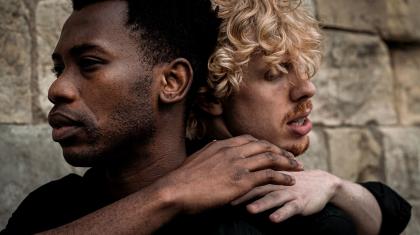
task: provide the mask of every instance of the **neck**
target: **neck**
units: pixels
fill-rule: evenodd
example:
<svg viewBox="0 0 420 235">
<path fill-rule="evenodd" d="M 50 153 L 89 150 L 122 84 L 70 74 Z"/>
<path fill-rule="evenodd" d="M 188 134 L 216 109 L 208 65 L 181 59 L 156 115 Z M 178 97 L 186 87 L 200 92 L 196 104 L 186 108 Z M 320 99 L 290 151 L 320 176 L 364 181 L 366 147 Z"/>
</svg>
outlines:
<svg viewBox="0 0 420 235">
<path fill-rule="evenodd" d="M 170 121 L 164 121 L 163 127 L 159 127 L 159 122 L 155 135 L 146 143 L 142 145 L 131 146 L 121 153 L 118 154 L 118 158 L 129 159 L 128 161 L 108 164 L 105 168 L 106 180 L 106 190 L 116 199 L 122 198 L 143 188 L 151 184 L 163 176 L 179 167 L 184 161 L 186 157 L 184 126 L 176 128 L 172 123 L 176 123 L 172 117 Z"/>
<path fill-rule="evenodd" d="M 229 138 L 233 137 L 233 136 L 227 127 L 222 116 L 218 116 L 207 120 L 206 120 L 207 132 L 206 134 L 207 138 L 220 140 Z"/>
</svg>

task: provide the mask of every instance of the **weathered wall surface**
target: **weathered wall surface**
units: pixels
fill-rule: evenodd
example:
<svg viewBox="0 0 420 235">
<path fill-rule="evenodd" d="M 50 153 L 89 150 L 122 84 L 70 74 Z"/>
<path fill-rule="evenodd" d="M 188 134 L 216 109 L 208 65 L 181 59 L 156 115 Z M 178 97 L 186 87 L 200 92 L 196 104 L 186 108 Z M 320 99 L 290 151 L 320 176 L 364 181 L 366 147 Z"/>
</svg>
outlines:
<svg viewBox="0 0 420 235">
<path fill-rule="evenodd" d="M 355 181 L 379 180 L 391 186 L 414 205 L 413 215 L 405 234 L 410 235 L 420 234 L 420 102 L 420 27 L 420 17 L 417 13 L 420 9 L 420 1 L 414 0 L 352 0 L 338 0 L 332 1 L 314 0 L 315 14 L 324 26 L 325 43 L 324 48 L 324 61 L 321 69 L 314 80 L 318 90 L 314 103 L 315 107 L 312 117 L 316 124 L 316 131 L 312 133 L 312 147 L 302 158 L 308 168 L 317 167 L 325 169 L 343 178 Z"/>
<path fill-rule="evenodd" d="M 387 183 L 398 191 L 414 205 L 413 216 L 405 234 L 410 235 L 420 234 L 420 29 L 420 18 L 417 13 L 420 9 L 420 0 L 337 0 L 333 1 L 319 0 L 307 0 L 315 14 L 324 26 L 325 43 L 324 48 L 324 62 L 320 71 L 314 80 L 318 89 L 312 118 L 316 124 L 312 135 L 312 147 L 302 158 L 307 168 L 317 168 L 327 170 L 341 177 L 354 181 L 377 180 Z M 70 10 L 68 0 L 0 0 L 0 119 L 0 195 L 0 229 L 5 225 L 10 214 L 26 194 L 43 183 L 78 170 L 68 166 L 61 157 L 60 148 L 50 140 L 50 129 L 46 123 L 46 118 L 50 105 L 46 97 L 48 86 L 54 78 L 50 72 L 50 55 L 58 38 L 60 29 Z"/>
</svg>

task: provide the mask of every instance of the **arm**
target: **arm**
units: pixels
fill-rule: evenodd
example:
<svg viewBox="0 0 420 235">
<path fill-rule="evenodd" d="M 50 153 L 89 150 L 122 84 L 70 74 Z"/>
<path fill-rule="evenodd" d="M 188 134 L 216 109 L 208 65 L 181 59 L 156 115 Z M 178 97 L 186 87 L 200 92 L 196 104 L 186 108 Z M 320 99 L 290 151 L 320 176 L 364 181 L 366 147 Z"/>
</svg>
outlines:
<svg viewBox="0 0 420 235">
<path fill-rule="evenodd" d="M 287 153 L 264 141 L 259 141 L 249 136 L 242 136 L 209 144 L 203 149 L 194 154 L 179 168 L 170 173 L 151 185 L 129 196 L 66 225 L 47 231 L 41 234 L 111 234 L 115 233 L 128 234 L 149 234 L 155 231 L 178 214 L 183 213 L 195 214 L 208 209 L 226 204 L 256 187 L 266 184 L 273 184 L 292 185 L 294 182 L 292 177 L 275 170 L 299 170 L 299 164 L 294 160 L 286 157 Z"/>
<path fill-rule="evenodd" d="M 343 180 L 339 180 L 340 182 L 333 197 L 331 199 L 331 203 L 335 205 L 343 210 L 348 213 L 353 220 L 357 228 L 358 234 L 371 234 L 375 235 L 379 234 L 380 229 L 382 220 L 382 216 L 380 208 L 374 196 L 370 192 L 360 185 L 349 181 Z"/>
<path fill-rule="evenodd" d="M 319 212 L 325 207 L 326 203 L 330 202 L 346 212 L 351 217 L 355 224 L 359 234 L 378 234 L 381 223 L 381 212 L 377 202 L 371 193 L 360 185 L 343 180 L 333 175 L 323 171 L 315 170 L 316 171 L 290 172 L 296 179 L 296 184 L 290 187 L 278 186 L 280 185 L 263 186 L 255 189 L 232 203 L 235 205 L 259 196 L 263 197 L 247 205 L 247 209 L 252 213 L 259 213 L 268 209 L 282 206 L 269 216 L 273 222 L 280 222 L 285 220 L 296 214 L 309 215 Z"/>
<path fill-rule="evenodd" d="M 55 229 L 44 232 L 39 234 L 128 234 L 150 234 L 179 213 L 179 209 L 171 198 L 167 191 L 163 188 L 159 188 L 157 184 L 146 188 L 129 196 L 75 221 Z"/>
</svg>

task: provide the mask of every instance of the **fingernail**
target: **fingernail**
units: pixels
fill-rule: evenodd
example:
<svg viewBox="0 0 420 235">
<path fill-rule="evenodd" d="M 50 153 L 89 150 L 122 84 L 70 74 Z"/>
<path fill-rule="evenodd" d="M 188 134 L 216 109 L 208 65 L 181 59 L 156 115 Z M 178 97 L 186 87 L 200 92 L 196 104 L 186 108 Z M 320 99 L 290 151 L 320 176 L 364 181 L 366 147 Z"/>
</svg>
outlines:
<svg viewBox="0 0 420 235">
<path fill-rule="evenodd" d="M 250 204 L 252 205 L 248 205 L 248 208 L 250 212 L 255 213 L 258 211 L 258 206 L 254 204 Z"/>
<path fill-rule="evenodd" d="M 289 176 L 290 178 L 290 185 L 294 185 L 296 182 L 295 183 L 295 178 L 291 176 Z"/>
<path fill-rule="evenodd" d="M 297 164 L 298 164 L 297 168 L 301 170 L 304 170 L 304 166 L 302 162 L 296 160 Z"/>
<path fill-rule="evenodd" d="M 275 214 L 271 214 L 273 215 L 270 215 L 270 219 L 275 222 L 277 222 L 279 218 L 279 215 Z"/>
</svg>

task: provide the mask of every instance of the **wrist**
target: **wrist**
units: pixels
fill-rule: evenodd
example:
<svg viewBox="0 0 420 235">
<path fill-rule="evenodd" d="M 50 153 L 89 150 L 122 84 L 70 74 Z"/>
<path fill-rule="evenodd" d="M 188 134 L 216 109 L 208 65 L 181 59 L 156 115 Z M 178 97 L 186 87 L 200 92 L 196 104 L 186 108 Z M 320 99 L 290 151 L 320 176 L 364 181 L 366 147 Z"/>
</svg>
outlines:
<svg viewBox="0 0 420 235">
<path fill-rule="evenodd" d="M 338 206 L 339 203 L 341 199 L 340 198 L 343 192 L 343 189 L 345 182 L 344 180 L 336 176 L 332 175 L 331 175 L 333 178 L 332 183 L 333 181 L 333 187 L 332 185 L 333 191 L 332 195 L 330 201 L 330 202 L 335 205 Z"/>
<path fill-rule="evenodd" d="M 170 183 L 166 182 L 159 181 L 151 187 L 153 191 L 152 196 L 160 206 L 161 209 L 166 211 L 167 212 L 168 212 L 171 217 L 175 216 L 180 213 L 181 213 L 182 207 L 176 191 L 176 187 L 173 187 Z"/>
</svg>

